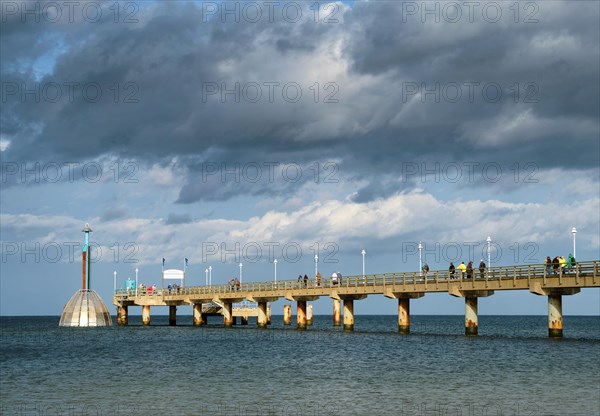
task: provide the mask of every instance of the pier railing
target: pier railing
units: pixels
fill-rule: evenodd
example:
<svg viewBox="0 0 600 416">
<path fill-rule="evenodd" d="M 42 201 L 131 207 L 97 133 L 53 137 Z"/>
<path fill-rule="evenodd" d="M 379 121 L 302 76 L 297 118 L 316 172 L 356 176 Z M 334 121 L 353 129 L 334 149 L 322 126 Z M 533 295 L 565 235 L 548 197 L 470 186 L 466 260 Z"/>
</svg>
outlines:
<svg viewBox="0 0 600 416">
<path fill-rule="evenodd" d="M 115 294 L 116 299 L 126 299 L 130 297 L 150 297 L 176 295 L 207 295 L 232 294 L 238 292 L 279 292 L 293 290 L 320 290 L 324 288 L 377 287 L 385 286 L 402 287 L 422 285 L 426 291 L 429 284 L 437 286 L 441 283 L 464 282 L 497 282 L 501 287 L 504 282 L 512 281 L 514 286 L 523 280 L 542 279 L 545 286 L 547 279 L 558 278 L 560 284 L 564 276 L 574 278 L 577 285 L 580 278 L 592 276 L 593 280 L 593 286 L 597 284 L 599 261 L 578 262 L 575 266 L 563 265 L 556 267 L 552 264 L 539 264 L 491 267 L 481 271 L 474 266 L 471 273 L 462 272 L 457 268 L 454 273 L 447 270 L 356 275 L 333 278 L 290 280 L 286 280 L 255 282 L 249 282 L 238 285 L 234 284 L 226 284 L 206 286 L 179 287 L 175 289 L 158 288 L 150 293 L 144 289 L 118 289 Z"/>
</svg>

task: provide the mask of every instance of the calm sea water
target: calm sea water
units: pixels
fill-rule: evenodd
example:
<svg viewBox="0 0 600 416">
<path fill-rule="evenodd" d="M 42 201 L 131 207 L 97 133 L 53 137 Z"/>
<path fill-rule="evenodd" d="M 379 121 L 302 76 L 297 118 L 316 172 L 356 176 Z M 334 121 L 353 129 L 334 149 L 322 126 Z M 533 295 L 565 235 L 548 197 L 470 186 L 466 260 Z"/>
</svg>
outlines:
<svg viewBox="0 0 600 416">
<path fill-rule="evenodd" d="M 178 326 L 169 328 L 166 316 L 153 316 L 153 327 L 142 327 L 139 317 L 131 316 L 129 327 L 77 329 L 58 328 L 59 317 L 1 317 L 0 364 L 2 415 L 360 415 L 600 415 L 600 317 L 565 317 L 565 339 L 557 340 L 547 338 L 547 318 L 543 316 L 480 316 L 480 336 L 464 337 L 463 316 L 413 316 L 411 336 L 398 335 L 396 316 L 357 316 L 355 333 L 346 333 L 332 326 L 330 316 L 315 316 L 315 325 L 303 333 L 282 325 L 282 318 L 274 315 L 271 329 L 258 330 L 252 325 L 223 329 L 217 317 L 210 317 L 208 327 L 193 328 L 191 316 L 178 316 Z"/>
</svg>

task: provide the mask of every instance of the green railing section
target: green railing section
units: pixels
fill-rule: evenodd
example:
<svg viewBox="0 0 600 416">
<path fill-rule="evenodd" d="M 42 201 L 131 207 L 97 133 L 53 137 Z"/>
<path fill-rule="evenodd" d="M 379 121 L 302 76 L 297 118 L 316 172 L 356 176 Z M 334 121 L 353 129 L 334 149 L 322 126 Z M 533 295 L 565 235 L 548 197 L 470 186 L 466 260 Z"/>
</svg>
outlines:
<svg viewBox="0 0 600 416">
<path fill-rule="evenodd" d="M 406 272 L 344 276 L 337 279 L 329 278 L 301 280 L 285 280 L 244 283 L 238 286 L 227 284 L 208 286 L 179 287 L 176 289 L 158 288 L 150 293 L 145 289 L 118 289 L 115 294 L 115 298 L 122 298 L 148 296 L 172 296 L 202 294 L 230 294 L 238 292 L 280 292 L 284 290 L 312 290 L 317 291 L 324 288 L 365 287 L 423 285 L 427 288 L 428 284 L 434 284 L 454 282 L 487 281 L 519 281 L 526 279 L 544 278 L 544 285 L 547 279 L 554 278 L 575 277 L 577 285 L 581 277 L 594 276 L 593 284 L 596 285 L 596 278 L 598 274 L 598 267 L 600 260 L 579 262 L 574 266 L 568 266 L 555 268 L 552 264 L 539 264 L 490 267 L 481 272 L 475 266 L 471 275 L 461 272 L 458 268 L 453 275 L 447 270 L 441 270 L 425 272 Z"/>
</svg>

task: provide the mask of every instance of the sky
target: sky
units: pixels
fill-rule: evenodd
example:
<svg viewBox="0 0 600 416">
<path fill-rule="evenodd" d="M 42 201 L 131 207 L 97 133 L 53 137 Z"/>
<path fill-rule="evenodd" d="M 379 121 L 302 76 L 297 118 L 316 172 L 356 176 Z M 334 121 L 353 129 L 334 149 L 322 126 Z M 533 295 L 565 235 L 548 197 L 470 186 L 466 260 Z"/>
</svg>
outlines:
<svg viewBox="0 0 600 416">
<path fill-rule="evenodd" d="M 276 263 L 278 280 L 314 275 L 316 253 L 321 273 L 361 274 L 363 248 L 366 274 L 419 270 L 418 242 L 423 244 L 422 260 L 433 270 L 486 257 L 486 237 L 492 237 L 492 265 L 537 264 L 546 257 L 573 253 L 572 227 L 576 227 L 577 260 L 600 260 L 600 3 L 587 1 L 489 2 L 191 2 L 6 2 L 1 3 L 0 47 L 1 95 L 0 135 L 1 181 L 1 246 L 0 313 L 4 315 L 59 315 L 70 296 L 79 288 L 84 223 L 91 224 L 93 244 L 92 286 L 109 305 L 115 284 L 120 287 L 139 270 L 139 282 L 159 285 L 163 257 L 167 268 L 181 268 L 188 257 L 187 285 L 204 285 L 209 265 L 214 286 L 242 273 L 244 282 L 274 280 Z M 547 299 L 524 292 L 501 292 L 479 302 L 479 314 L 547 314 Z M 445 294 L 435 294 L 413 302 L 413 314 L 464 314 L 464 302 Z M 600 315 L 600 290 L 588 289 L 563 299 L 565 315 Z M 396 314 L 395 301 L 372 295 L 354 305 L 356 314 Z M 331 299 L 323 298 L 313 304 L 316 314 L 331 314 Z M 272 313 L 280 314 L 285 301 L 279 300 Z"/>
</svg>

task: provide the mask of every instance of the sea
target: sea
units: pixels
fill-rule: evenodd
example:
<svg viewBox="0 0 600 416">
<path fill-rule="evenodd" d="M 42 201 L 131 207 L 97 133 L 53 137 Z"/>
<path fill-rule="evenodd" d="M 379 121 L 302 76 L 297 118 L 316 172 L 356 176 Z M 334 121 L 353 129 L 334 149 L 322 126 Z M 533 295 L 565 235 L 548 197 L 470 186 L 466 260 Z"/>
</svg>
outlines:
<svg viewBox="0 0 600 416">
<path fill-rule="evenodd" d="M 315 316 L 313 324 L 304 332 L 283 324 L 282 316 L 274 316 L 269 329 L 258 330 L 252 317 L 248 326 L 237 325 L 230 329 L 223 328 L 222 318 L 210 317 L 205 327 L 193 327 L 191 316 L 180 315 L 176 326 L 168 326 L 168 316 L 152 316 L 152 326 L 143 327 L 139 316 L 130 316 L 127 327 L 87 328 L 61 328 L 58 317 L 0 317 L 0 394 L 2 415 L 194 415 L 295 415 L 425 415 L 429 416 L 480 415 L 600 415 L 600 316 L 564 316 L 564 339 L 547 338 L 547 316 L 479 316 L 479 336 L 464 336 L 464 316 L 411 316 L 411 335 L 399 335 L 396 316 L 356 316 L 354 333 L 332 325 L 332 316 Z"/>
</svg>

